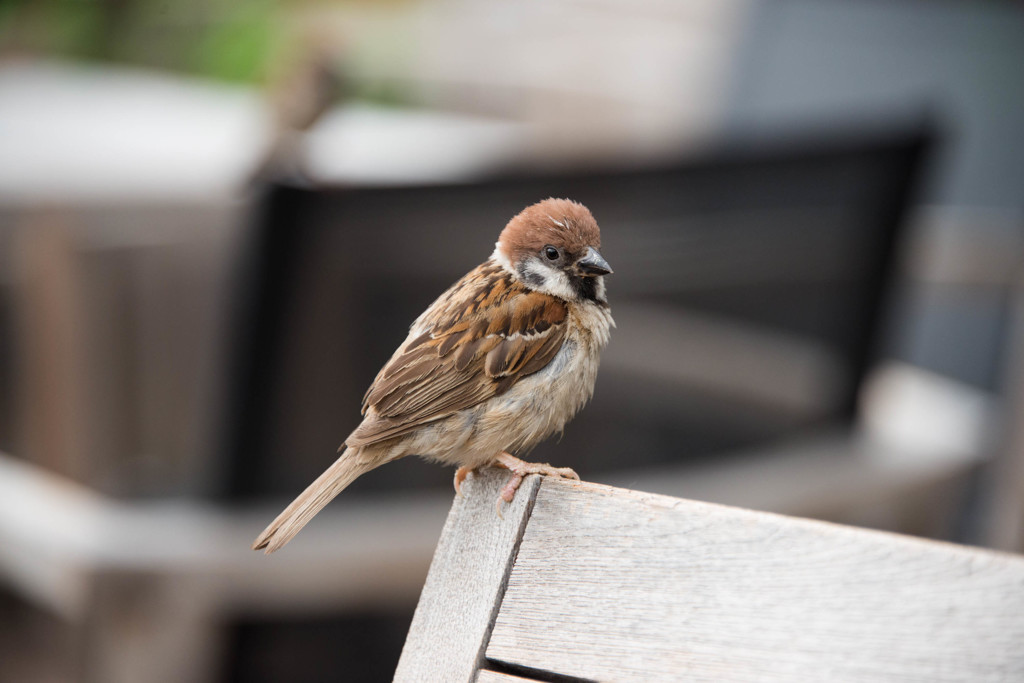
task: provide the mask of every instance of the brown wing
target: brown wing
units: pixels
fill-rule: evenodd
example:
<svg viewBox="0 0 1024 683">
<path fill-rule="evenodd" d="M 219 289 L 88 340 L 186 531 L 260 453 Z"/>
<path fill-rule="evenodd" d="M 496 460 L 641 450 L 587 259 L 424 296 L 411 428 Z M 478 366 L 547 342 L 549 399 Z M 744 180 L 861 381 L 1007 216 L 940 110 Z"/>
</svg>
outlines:
<svg viewBox="0 0 1024 683">
<path fill-rule="evenodd" d="M 518 380 L 545 367 L 560 349 L 565 336 L 566 306 L 560 299 L 525 288 L 498 266 L 486 263 L 467 275 L 438 299 L 414 325 L 413 330 L 421 333 L 404 344 L 380 372 L 364 398 L 363 412 L 368 416 L 345 442 L 350 447 L 362 446 L 398 436 L 505 392 Z"/>
</svg>

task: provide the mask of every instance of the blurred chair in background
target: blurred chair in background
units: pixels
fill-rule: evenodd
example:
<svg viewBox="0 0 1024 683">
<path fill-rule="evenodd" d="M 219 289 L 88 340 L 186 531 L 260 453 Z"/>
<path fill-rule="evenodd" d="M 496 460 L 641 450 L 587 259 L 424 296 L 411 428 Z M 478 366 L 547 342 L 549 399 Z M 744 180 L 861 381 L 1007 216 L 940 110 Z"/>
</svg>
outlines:
<svg viewBox="0 0 1024 683">
<path fill-rule="evenodd" d="M 492 232 L 532 198 L 569 195 L 590 206 L 608 235 L 606 248 L 620 261 L 611 288 L 619 328 L 605 360 L 595 401 L 559 442 L 540 446 L 538 458 L 571 461 L 591 476 L 658 465 L 708 463 L 727 453 L 836 428 L 849 431 L 857 420 L 860 392 L 878 357 L 904 216 L 931 135 L 919 126 L 795 144 L 757 145 L 631 169 L 520 173 L 477 183 L 428 187 L 309 189 L 281 186 L 270 190 L 261 224 L 250 235 L 245 313 L 233 345 L 234 378 L 226 484 L 231 497 L 292 493 L 310 479 L 357 420 L 361 396 L 385 360 L 390 340 L 400 339 L 418 311 L 491 246 Z M 432 468 L 398 463 L 355 486 L 392 488 L 413 470 L 440 483 L 448 477 Z"/>
</svg>

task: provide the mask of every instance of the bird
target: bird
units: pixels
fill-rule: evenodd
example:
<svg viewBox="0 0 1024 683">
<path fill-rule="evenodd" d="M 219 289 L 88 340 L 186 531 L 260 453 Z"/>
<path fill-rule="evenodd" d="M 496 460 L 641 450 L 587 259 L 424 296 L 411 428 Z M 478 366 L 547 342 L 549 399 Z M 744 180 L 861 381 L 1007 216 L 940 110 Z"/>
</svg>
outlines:
<svg viewBox="0 0 1024 683">
<path fill-rule="evenodd" d="M 500 515 L 502 502 L 510 503 L 525 476 L 533 474 L 578 480 L 574 470 L 521 460 L 516 454 L 522 454 L 562 429 L 592 397 L 600 359 L 614 326 L 603 277 L 614 272 L 600 252 L 600 229 L 590 210 L 571 199 L 548 198 L 523 209 L 503 227 L 491 256 L 448 288 L 412 323 L 407 337 L 380 371 L 363 398 L 362 421 L 338 449 L 341 455 L 256 538 L 251 548 L 271 553 L 283 547 L 330 501 L 362 474 L 410 454 L 457 467 L 453 484 L 458 495 L 465 477 L 480 467 L 497 466 L 512 473 L 496 501 Z"/>
</svg>

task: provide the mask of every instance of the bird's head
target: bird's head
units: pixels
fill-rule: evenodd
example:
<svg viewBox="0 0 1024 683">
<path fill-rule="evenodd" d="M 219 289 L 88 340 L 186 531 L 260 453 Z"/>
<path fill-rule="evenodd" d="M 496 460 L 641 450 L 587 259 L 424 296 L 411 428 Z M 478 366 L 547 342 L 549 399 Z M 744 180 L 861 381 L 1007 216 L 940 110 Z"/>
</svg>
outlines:
<svg viewBox="0 0 1024 683">
<path fill-rule="evenodd" d="M 496 245 L 495 257 L 514 273 L 528 287 L 570 301 L 583 299 L 606 304 L 603 276 L 612 273 L 612 269 L 600 253 L 600 231 L 595 219 L 586 207 L 572 200 L 550 198 L 528 207 L 511 219 L 502 232 Z"/>
</svg>

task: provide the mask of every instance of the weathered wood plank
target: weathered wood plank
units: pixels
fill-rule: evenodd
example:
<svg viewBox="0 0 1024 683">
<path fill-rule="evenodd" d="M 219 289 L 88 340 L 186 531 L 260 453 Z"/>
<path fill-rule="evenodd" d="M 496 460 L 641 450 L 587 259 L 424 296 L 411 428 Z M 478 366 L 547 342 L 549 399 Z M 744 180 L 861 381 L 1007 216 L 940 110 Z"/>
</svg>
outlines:
<svg viewBox="0 0 1024 683">
<path fill-rule="evenodd" d="M 1024 680 L 1024 558 L 875 532 L 581 483 L 544 480 L 528 523 L 487 650 L 487 659 L 588 679 L 624 681 L 681 680 L 914 680 L 945 681 Z"/>
<path fill-rule="evenodd" d="M 486 470 L 465 481 L 463 486 L 464 498 L 456 497 L 440 539 L 399 661 L 394 680 L 418 683 L 424 681 L 473 681 L 481 662 L 517 546 L 520 540 L 539 485 L 538 476 L 528 477 L 523 483 L 513 502 L 504 508 L 503 517 L 498 516 L 494 506 L 500 490 L 509 477 L 505 470 Z"/>
</svg>

